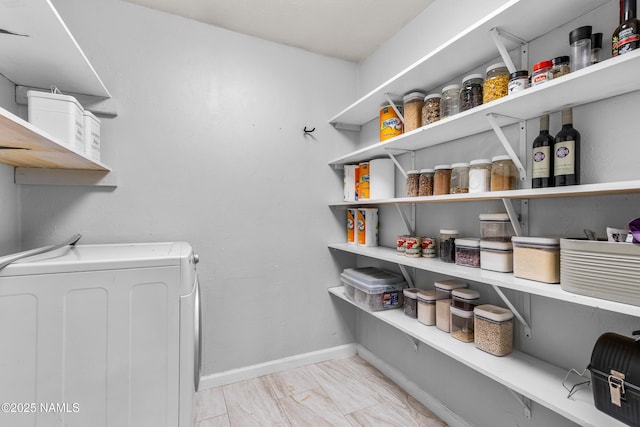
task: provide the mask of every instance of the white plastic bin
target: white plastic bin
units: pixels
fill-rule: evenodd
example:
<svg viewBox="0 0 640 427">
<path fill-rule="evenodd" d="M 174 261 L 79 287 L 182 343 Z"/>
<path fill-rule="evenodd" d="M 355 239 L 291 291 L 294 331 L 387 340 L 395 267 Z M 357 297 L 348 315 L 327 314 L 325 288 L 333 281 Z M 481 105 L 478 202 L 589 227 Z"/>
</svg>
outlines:
<svg viewBox="0 0 640 427">
<path fill-rule="evenodd" d="M 83 114 L 84 118 L 84 154 L 89 158 L 96 161 L 100 161 L 101 142 L 100 129 L 100 120 L 89 111 L 85 110 Z"/>
<path fill-rule="evenodd" d="M 85 151 L 84 126 L 84 109 L 74 97 L 62 94 L 52 93 L 31 90 L 27 92 L 28 104 L 28 121 L 41 130 L 47 133 L 58 140 L 62 145 L 84 155 Z"/>
<path fill-rule="evenodd" d="M 402 276 L 372 267 L 358 268 L 345 269 L 341 275 L 341 280 L 345 288 L 345 295 L 359 305 L 372 311 L 376 311 L 397 308 L 402 306 L 403 300 L 403 290 L 407 285 Z"/>
</svg>

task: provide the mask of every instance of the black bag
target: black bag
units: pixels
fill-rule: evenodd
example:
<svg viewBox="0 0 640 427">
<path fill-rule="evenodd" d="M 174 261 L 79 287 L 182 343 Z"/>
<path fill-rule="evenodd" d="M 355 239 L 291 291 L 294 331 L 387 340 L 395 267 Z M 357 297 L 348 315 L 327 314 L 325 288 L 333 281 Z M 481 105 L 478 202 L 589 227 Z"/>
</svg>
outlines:
<svg viewBox="0 0 640 427">
<path fill-rule="evenodd" d="M 595 405 L 597 409 L 609 415 L 626 424 L 633 426 L 640 426 L 640 343 L 632 338 L 609 332 L 601 335 L 595 343 L 588 368 L 591 373 L 592 387 Z M 635 336 L 639 332 L 634 332 Z"/>
</svg>

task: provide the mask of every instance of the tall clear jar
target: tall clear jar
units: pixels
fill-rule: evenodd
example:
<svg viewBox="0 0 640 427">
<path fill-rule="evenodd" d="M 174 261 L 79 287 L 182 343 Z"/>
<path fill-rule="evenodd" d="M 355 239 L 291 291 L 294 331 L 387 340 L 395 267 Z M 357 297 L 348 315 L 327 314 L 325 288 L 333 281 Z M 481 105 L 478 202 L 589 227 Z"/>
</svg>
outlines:
<svg viewBox="0 0 640 427">
<path fill-rule="evenodd" d="M 469 193 L 469 163 L 453 163 L 452 167 L 450 189 L 451 194 L 465 193 Z"/>
<path fill-rule="evenodd" d="M 516 182 L 518 174 L 516 166 L 508 155 L 502 155 L 492 157 L 491 182 L 491 191 L 497 191 L 512 190 L 516 188 Z"/>
<path fill-rule="evenodd" d="M 419 187 L 418 196 L 429 196 L 433 195 L 434 183 L 434 177 L 435 169 L 420 169 Z"/>
<path fill-rule="evenodd" d="M 416 170 L 407 170 L 406 191 L 406 197 L 417 197 L 419 193 L 419 187 L 420 171 Z"/>
<path fill-rule="evenodd" d="M 412 92 L 405 95 L 403 99 L 404 132 L 408 132 L 422 126 L 422 110 L 424 103 L 425 94 L 421 92 Z"/>
<path fill-rule="evenodd" d="M 451 166 L 449 165 L 436 165 L 434 175 L 434 186 L 433 195 L 441 195 L 450 194 Z"/>
<path fill-rule="evenodd" d="M 452 84 L 444 87 L 442 92 L 441 101 L 440 118 L 444 118 L 455 115 L 460 112 L 460 85 L 456 84 Z"/>
<path fill-rule="evenodd" d="M 482 74 L 470 74 L 472 75 L 465 76 L 462 81 L 462 87 L 460 93 L 460 112 L 465 111 L 483 104 L 483 86 L 484 80 Z"/>
<path fill-rule="evenodd" d="M 504 63 L 500 62 L 489 66 L 486 71 L 486 76 L 483 87 L 483 103 L 487 103 L 505 96 L 508 94 L 509 71 Z"/>
<path fill-rule="evenodd" d="M 490 191 L 491 173 L 491 161 L 488 159 L 475 159 L 470 162 L 469 177 L 469 193 L 478 193 Z"/>
<path fill-rule="evenodd" d="M 426 96 L 424 100 L 424 104 L 422 112 L 422 126 L 433 123 L 440 119 L 441 99 L 441 94 L 433 93 Z"/>
<path fill-rule="evenodd" d="M 572 31 L 569 36 L 570 40 L 570 66 L 571 72 L 573 72 L 591 65 L 591 44 L 592 26 L 583 26 Z"/>
<path fill-rule="evenodd" d="M 456 229 L 441 229 L 440 232 L 439 244 L 440 254 L 440 260 L 451 263 L 455 263 L 455 240 L 459 235 L 459 231 Z"/>
</svg>

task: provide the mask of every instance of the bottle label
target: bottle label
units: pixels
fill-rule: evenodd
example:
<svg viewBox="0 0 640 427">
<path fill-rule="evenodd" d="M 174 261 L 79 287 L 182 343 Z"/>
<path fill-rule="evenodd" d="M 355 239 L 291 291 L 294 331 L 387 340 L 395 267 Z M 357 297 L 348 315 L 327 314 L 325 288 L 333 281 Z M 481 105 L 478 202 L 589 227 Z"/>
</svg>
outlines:
<svg viewBox="0 0 640 427">
<path fill-rule="evenodd" d="M 554 176 L 567 175 L 571 175 L 575 174 L 575 141 L 571 140 L 563 141 L 555 143 L 554 148 L 555 159 L 554 164 Z"/>
<path fill-rule="evenodd" d="M 635 32 L 634 28 L 626 28 L 628 29 L 621 30 L 619 34 L 618 45 L 618 53 L 619 55 L 635 50 L 638 46 L 638 41 L 640 40 L 640 36 Z"/>
<path fill-rule="evenodd" d="M 550 178 L 550 146 L 543 146 L 534 148 L 533 153 L 532 178 Z"/>
</svg>

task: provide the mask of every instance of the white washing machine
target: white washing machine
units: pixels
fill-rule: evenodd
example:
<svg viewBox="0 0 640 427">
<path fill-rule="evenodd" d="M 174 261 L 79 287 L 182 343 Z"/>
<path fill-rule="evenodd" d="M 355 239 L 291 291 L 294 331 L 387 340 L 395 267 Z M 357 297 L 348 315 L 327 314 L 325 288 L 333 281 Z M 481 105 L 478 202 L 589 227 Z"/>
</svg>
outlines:
<svg viewBox="0 0 640 427">
<path fill-rule="evenodd" d="M 200 373 L 201 350 L 199 285 L 196 270 L 197 257 L 189 244 L 182 242 L 163 243 L 65 246 L 45 253 L 16 261 L 0 271 L 0 336 L 2 340 L 0 357 L 0 426 L 79 427 L 185 427 L 193 425 L 195 399 Z"/>
</svg>

